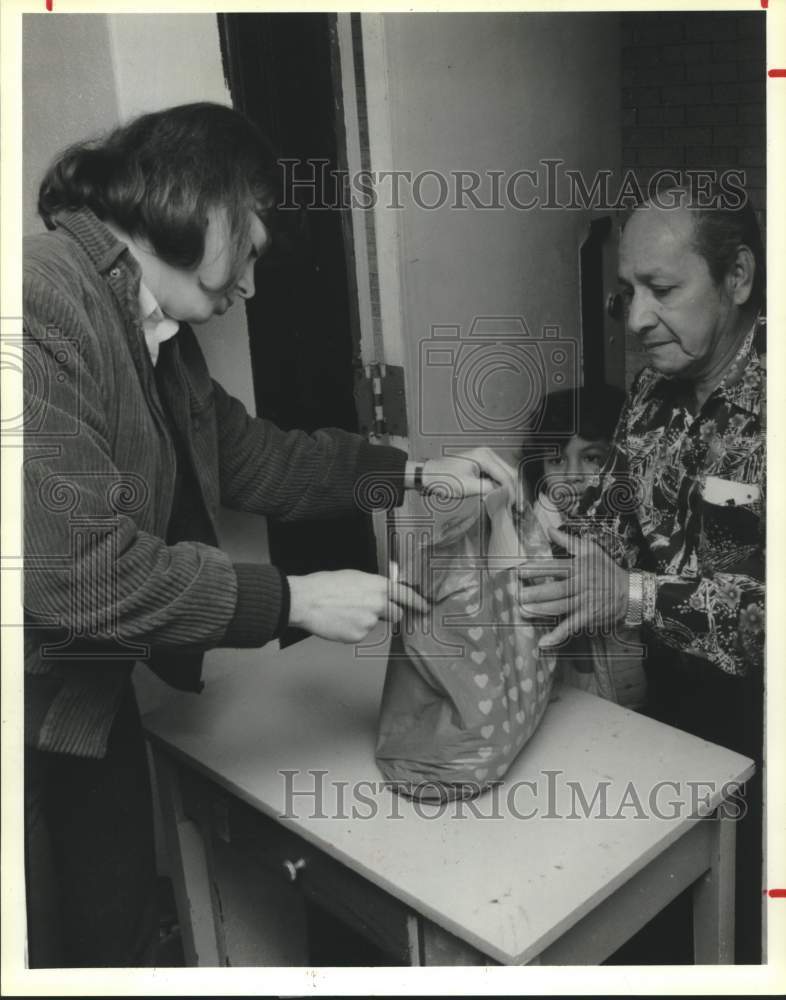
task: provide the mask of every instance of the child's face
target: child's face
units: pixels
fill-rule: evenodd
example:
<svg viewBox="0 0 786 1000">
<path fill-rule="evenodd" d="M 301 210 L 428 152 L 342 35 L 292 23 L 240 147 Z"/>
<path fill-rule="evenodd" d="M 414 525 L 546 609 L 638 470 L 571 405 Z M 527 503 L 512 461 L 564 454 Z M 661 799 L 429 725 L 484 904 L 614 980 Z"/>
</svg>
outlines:
<svg viewBox="0 0 786 1000">
<path fill-rule="evenodd" d="M 544 477 L 543 490 L 551 504 L 566 515 L 572 513 L 585 489 L 590 485 L 604 463 L 609 452 L 610 443 L 604 439 L 589 441 L 575 434 L 562 448 L 558 455 L 544 458 Z"/>
</svg>

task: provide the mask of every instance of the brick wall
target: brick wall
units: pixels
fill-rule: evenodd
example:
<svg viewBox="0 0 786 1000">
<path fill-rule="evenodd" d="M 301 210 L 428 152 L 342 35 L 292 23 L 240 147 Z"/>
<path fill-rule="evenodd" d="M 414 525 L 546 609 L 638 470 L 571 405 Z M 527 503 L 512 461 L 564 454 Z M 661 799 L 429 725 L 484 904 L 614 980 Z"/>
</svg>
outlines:
<svg viewBox="0 0 786 1000">
<path fill-rule="evenodd" d="M 623 170 L 633 170 L 643 188 L 656 170 L 735 169 L 745 172 L 745 186 L 764 227 L 766 142 L 765 137 L 765 91 L 766 87 L 765 12 L 744 13 L 627 13 L 621 17 Z M 643 364 L 635 339 L 629 337 L 626 347 L 626 375 L 629 382 Z"/>
</svg>

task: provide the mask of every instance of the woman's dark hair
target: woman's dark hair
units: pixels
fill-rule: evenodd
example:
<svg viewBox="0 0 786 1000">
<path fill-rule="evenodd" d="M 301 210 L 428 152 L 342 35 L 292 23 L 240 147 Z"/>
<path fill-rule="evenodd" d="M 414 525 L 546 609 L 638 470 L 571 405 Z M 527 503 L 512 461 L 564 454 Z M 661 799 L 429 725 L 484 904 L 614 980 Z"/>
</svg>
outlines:
<svg viewBox="0 0 786 1000">
<path fill-rule="evenodd" d="M 101 220 L 110 220 L 131 236 L 144 238 L 158 257 L 172 266 L 190 269 L 197 266 L 203 258 L 209 210 L 225 209 L 233 246 L 232 273 L 238 268 L 244 255 L 250 209 L 270 227 L 277 198 L 277 173 L 275 157 L 268 142 L 250 120 L 227 106 L 205 102 L 182 105 L 141 116 L 98 139 L 77 144 L 64 151 L 49 169 L 39 189 L 38 211 L 50 229 L 54 214 L 64 209 L 91 208 Z"/>
<path fill-rule="evenodd" d="M 543 481 L 544 473 L 544 452 L 555 445 L 564 446 L 575 434 L 587 441 L 611 441 L 625 400 L 625 392 L 617 387 L 606 384 L 591 388 L 575 388 L 551 392 L 545 397 L 536 426 L 528 431 L 523 448 L 522 474 L 529 489 L 529 494 L 534 500 Z"/>
</svg>

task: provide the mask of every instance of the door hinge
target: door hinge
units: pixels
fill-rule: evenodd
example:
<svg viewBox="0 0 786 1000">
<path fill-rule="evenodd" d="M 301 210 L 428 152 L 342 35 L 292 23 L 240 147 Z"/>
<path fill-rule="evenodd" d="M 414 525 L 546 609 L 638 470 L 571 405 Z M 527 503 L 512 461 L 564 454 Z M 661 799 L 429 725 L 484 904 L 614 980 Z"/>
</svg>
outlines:
<svg viewBox="0 0 786 1000">
<path fill-rule="evenodd" d="M 388 435 L 406 437 L 408 433 L 403 367 L 378 363 L 372 363 L 363 367 L 357 374 L 354 389 L 356 408 L 358 413 L 360 434 L 381 437 Z"/>
</svg>

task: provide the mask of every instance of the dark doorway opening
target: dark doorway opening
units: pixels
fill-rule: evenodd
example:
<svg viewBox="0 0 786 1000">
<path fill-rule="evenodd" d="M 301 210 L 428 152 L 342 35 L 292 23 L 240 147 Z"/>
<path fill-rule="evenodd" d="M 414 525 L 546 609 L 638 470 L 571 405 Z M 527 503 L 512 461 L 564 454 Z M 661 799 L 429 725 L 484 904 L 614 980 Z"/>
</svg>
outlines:
<svg viewBox="0 0 786 1000">
<path fill-rule="evenodd" d="M 225 72 L 235 106 L 257 123 L 270 140 L 281 163 L 284 204 L 291 207 L 281 212 L 281 232 L 258 270 L 256 298 L 247 303 L 253 379 L 258 412 L 282 428 L 311 431 L 323 427 L 359 430 L 352 384 L 360 363 L 350 228 L 335 189 L 336 172 L 346 167 L 335 14 L 268 14 L 219 14 L 218 19 Z M 350 517 L 293 524 L 269 523 L 271 561 L 289 575 L 347 567 L 376 572 L 376 551 L 370 517 L 359 513 Z"/>
</svg>

